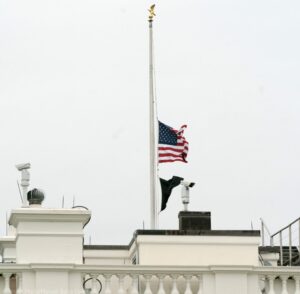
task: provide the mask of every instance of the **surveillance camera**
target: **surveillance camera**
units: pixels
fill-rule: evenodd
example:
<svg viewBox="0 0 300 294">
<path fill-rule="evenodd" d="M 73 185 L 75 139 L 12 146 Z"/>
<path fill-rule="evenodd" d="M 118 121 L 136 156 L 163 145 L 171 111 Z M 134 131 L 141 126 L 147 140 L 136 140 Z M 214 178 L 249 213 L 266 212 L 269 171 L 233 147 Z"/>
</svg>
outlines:
<svg viewBox="0 0 300 294">
<path fill-rule="evenodd" d="M 181 180 L 181 184 L 186 187 L 188 188 L 189 187 L 190 188 L 194 186 L 196 184 L 194 182 L 182 181 Z"/>
<path fill-rule="evenodd" d="M 20 171 L 24 170 L 25 169 L 29 169 L 31 167 L 30 163 L 22 163 L 24 164 L 20 164 L 16 165 L 16 168 Z"/>
</svg>

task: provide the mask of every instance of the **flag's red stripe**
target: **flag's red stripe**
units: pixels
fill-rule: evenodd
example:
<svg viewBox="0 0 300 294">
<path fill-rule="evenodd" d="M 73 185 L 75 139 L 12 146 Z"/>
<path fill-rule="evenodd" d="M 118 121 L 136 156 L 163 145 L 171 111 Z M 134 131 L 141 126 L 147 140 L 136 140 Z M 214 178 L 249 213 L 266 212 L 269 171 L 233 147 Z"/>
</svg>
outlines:
<svg viewBox="0 0 300 294">
<path fill-rule="evenodd" d="M 172 159 L 166 160 L 164 160 L 160 159 L 159 162 L 160 163 L 173 162 L 178 161 L 183 162 L 187 162 L 185 160 L 181 159 L 174 159 L 170 160 Z"/>
<path fill-rule="evenodd" d="M 162 157 L 172 157 L 177 158 L 178 157 L 182 157 L 182 152 L 178 152 L 178 154 L 170 153 L 160 153 L 159 156 Z"/>
</svg>

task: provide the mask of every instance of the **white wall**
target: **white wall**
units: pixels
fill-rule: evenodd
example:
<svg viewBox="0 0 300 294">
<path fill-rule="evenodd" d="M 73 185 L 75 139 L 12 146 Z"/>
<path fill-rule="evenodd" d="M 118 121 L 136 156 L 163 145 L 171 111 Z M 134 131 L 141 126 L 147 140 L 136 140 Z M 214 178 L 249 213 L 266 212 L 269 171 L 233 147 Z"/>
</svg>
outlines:
<svg viewBox="0 0 300 294">
<path fill-rule="evenodd" d="M 139 264 L 144 265 L 188 265 L 192 266 L 223 265 L 245 265 L 258 266 L 258 246 L 260 241 L 260 237 L 244 237 L 222 236 L 152 236 L 138 235 L 137 240 L 138 254 Z"/>
<path fill-rule="evenodd" d="M 83 253 L 85 264 L 102 265 L 118 265 L 131 264 L 131 260 L 129 254 L 129 250 L 111 250 L 107 249 L 91 250 L 85 249 Z"/>
<path fill-rule="evenodd" d="M 83 239 L 83 226 L 90 217 L 90 211 L 73 209 L 53 209 L 31 208 L 24 208 L 11 211 L 10 223 L 16 228 L 16 259 L 18 263 L 74 263 L 81 264 L 83 261 L 83 251 L 82 247 Z"/>
</svg>

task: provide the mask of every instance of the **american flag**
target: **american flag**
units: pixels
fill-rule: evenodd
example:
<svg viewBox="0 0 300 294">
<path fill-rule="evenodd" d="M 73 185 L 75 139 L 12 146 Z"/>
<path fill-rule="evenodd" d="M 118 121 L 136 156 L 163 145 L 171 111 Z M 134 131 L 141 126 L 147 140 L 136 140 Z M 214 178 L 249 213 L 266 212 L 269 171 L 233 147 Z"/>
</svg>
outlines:
<svg viewBox="0 0 300 294">
<path fill-rule="evenodd" d="M 179 131 L 176 130 L 160 122 L 159 123 L 159 134 L 158 153 L 158 157 L 159 163 L 172 162 L 178 161 L 187 162 L 186 159 L 188 151 L 188 143 L 185 139 L 183 135 L 184 129 L 188 126 L 184 125 L 182 126 Z"/>
</svg>

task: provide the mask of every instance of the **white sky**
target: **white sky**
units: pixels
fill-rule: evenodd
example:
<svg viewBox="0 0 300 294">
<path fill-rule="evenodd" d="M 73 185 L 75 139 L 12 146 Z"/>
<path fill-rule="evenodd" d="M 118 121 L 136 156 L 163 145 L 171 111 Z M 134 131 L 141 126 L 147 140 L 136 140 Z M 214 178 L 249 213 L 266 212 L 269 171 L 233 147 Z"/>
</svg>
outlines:
<svg viewBox="0 0 300 294">
<path fill-rule="evenodd" d="M 1 204 L 0 210 L 1 234 L 5 233 L 5 212 L 20 206 L 16 180 L 19 176 L 14 164 L 24 162 L 31 162 L 32 187 L 43 188 L 46 193 L 45 207 L 60 207 L 63 194 L 66 206 L 71 206 L 74 194 L 77 203 L 92 208 L 93 218 L 86 230 L 86 236 L 92 235 L 92 242 L 98 244 L 128 244 L 135 229 L 142 228 L 143 219 L 149 228 L 148 157 L 148 37 L 147 10 L 152 2 L 140 0 L 0 0 L 0 178 Z M 299 216 L 300 176 L 300 128 L 300 82 L 299 34 L 300 28 L 300 3 L 296 0 L 253 0 L 249 1 L 225 0 L 157 1 L 157 16 L 155 20 L 155 49 L 157 92 L 159 116 L 162 121 L 176 128 L 185 123 L 189 125 L 185 135 L 190 143 L 189 164 L 179 163 L 161 165 L 161 176 L 168 179 L 174 174 L 197 182 L 191 193 L 191 210 L 211 211 L 213 229 L 250 229 L 252 220 L 255 228 L 259 228 L 259 217 L 263 217 L 273 233 Z M 176 188 L 166 210 L 160 217 L 160 228 L 178 228 L 177 214 L 181 208 L 180 189 Z"/>
</svg>

